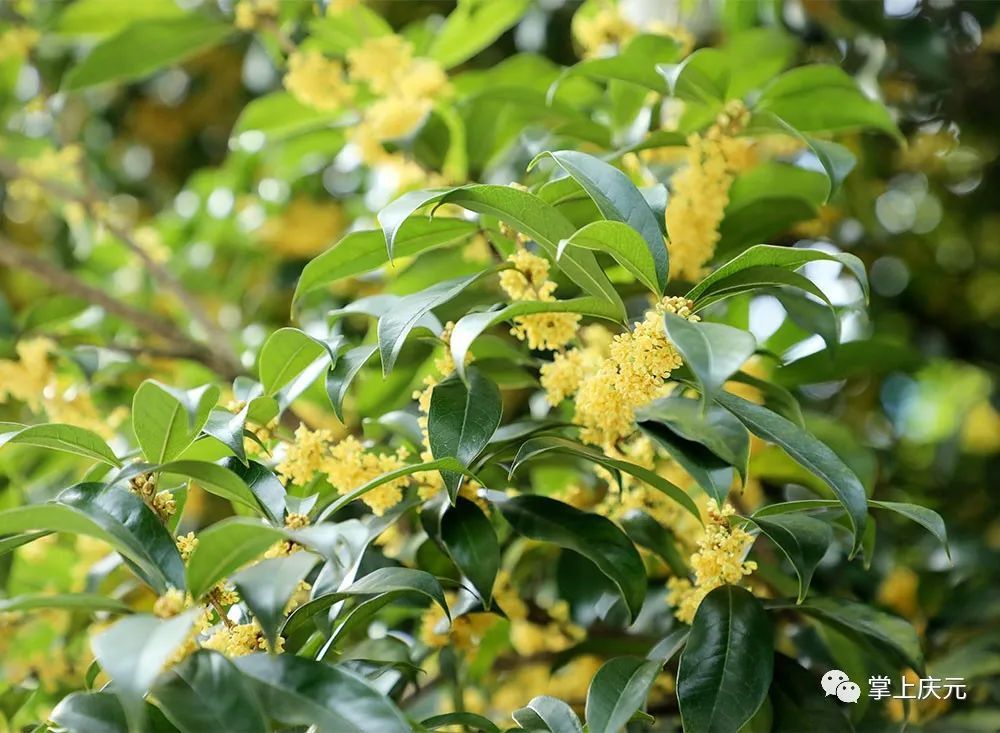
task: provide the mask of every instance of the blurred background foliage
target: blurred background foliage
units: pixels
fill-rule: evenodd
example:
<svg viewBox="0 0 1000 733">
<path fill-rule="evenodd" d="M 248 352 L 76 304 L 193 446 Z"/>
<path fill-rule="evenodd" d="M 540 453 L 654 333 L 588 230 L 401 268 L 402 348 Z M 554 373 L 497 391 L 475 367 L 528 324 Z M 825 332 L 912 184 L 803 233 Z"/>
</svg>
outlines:
<svg viewBox="0 0 1000 733">
<path fill-rule="evenodd" d="M 856 564 L 820 566 L 817 583 L 841 589 L 903 615 L 920 628 L 933 669 L 964 677 L 995 710 L 935 727 L 936 710 L 896 711 L 933 731 L 996 730 L 1000 695 L 1000 523 L 994 478 L 1000 474 L 1000 395 L 996 385 L 1000 342 L 1000 136 L 1000 3 L 951 0 L 799 1 L 622 0 L 625 13 L 684 25 L 698 45 L 712 45 L 744 28 L 763 24 L 784 28 L 797 61 L 839 63 L 890 106 L 907 143 L 897 147 L 885 136 L 858 133 L 847 141 L 860 162 L 839 195 L 792 236 L 856 253 L 868 265 L 874 294 L 870 314 L 848 321 L 847 338 L 872 337 L 881 347 L 842 352 L 850 367 L 831 381 L 777 373 L 807 401 L 813 427 L 863 467 L 877 497 L 921 503 L 943 514 L 950 534 L 952 562 L 919 527 L 901 520 L 881 522 L 869 573 Z M 281 88 L 280 33 L 238 36 L 137 83 L 69 95 L 59 91 L 60 80 L 85 45 L 121 29 L 115 12 L 93 17 L 57 0 L 1 0 L 0 5 L 0 103 L 4 113 L 0 174 L 12 181 L 9 161 L 32 151 L 50 150 L 52 170 L 68 176 L 80 161 L 88 179 L 82 200 L 107 198 L 106 227 L 85 228 L 80 204 L 5 195 L 0 202 L 0 238 L 75 273 L 83 281 L 171 319 L 184 318 L 185 305 L 157 284 L 148 263 L 166 263 L 236 347 L 235 359 L 209 354 L 229 377 L 251 367 L 266 335 L 288 323 L 294 287 L 305 263 L 350 230 L 373 228 L 375 212 L 403 190 L 446 182 L 449 174 L 431 139 L 447 133 L 447 119 L 432 119 L 413 145 L 428 166 L 410 166 L 403 157 L 377 169 L 366 166 L 321 112 L 289 116 L 253 102 Z M 195 384 L 209 378 L 203 366 L 151 348 L 69 292 L 53 297 L 52 281 L 27 268 L 0 268 L 0 358 L 12 359 L 26 335 L 59 338 L 61 382 L 44 397 L 50 418 L 101 426 L 149 374 Z M 536 0 L 518 24 L 453 72 L 455 89 L 501 83 L 505 74 L 532 75 L 540 92 L 585 50 L 573 31 L 578 2 Z M 51 702 L 87 673 L 86 652 L 57 643 L 79 619 L 55 610 L 13 636 L 0 631 L 0 714 L 17 709 L 29 693 Z M 479 152 L 467 161 L 470 179 L 504 182 L 517 178 L 535 149 L 538 108 L 499 103 L 465 125 Z M 86 541 L 58 538 L 0 557 L 0 572 L 11 593 L 76 587 L 101 552 Z M 816 348 L 771 296 L 747 302 L 750 328 L 774 350 Z M 420 48 L 454 2 L 371 2 L 365 3 Z M 400 265 L 391 292 L 413 292 L 436 280 L 443 267 L 455 276 L 481 268 L 476 253 L 446 251 Z M 572 699 L 594 670 L 578 669 L 554 678 L 530 667 L 495 692 L 497 706 L 517 707 L 542 687 Z M 0 456 L 0 506 L 18 492 L 44 491 L 47 477 L 67 469 L 56 460 L 33 466 L 21 453 Z M 408 401 L 412 384 L 367 373 L 347 421 L 367 412 L 363 399 L 389 407 Z M 25 59 L 17 32 L 28 19 L 33 27 L 55 28 Z M 306 399 L 297 410 L 312 427 L 345 428 Z M 287 0 L 279 5 L 282 18 L 309 17 L 317 11 L 312 0 Z M 381 289 L 381 283 L 361 278 L 344 287 L 343 303 Z M 210 498 L 186 517 L 204 525 L 214 518 Z M 231 3 L 204 1 L 209 11 L 228 17 Z M 281 127 L 274 139 L 260 133 L 271 115 Z M 326 304 L 306 298 L 303 320 Z M 89 392 L 72 393 L 81 376 L 91 378 Z M 0 418 L 19 419 L 10 403 L 0 406 Z M 839 283 L 822 281 L 822 264 L 812 273 L 830 293 Z M 117 226 L 135 232 L 131 247 L 116 232 Z M 571 93 L 585 100 L 588 86 L 581 81 Z M 31 355 L 21 352 L 19 363 L 30 372 Z M 754 458 L 766 473 L 767 451 Z M 203 337 L 202 324 L 182 324 Z"/>
</svg>

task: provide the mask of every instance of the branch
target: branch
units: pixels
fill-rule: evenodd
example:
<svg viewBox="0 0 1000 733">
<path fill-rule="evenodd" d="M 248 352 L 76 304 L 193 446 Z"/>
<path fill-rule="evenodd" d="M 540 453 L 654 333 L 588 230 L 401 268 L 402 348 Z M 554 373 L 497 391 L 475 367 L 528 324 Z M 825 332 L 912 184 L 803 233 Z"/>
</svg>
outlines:
<svg viewBox="0 0 1000 733">
<path fill-rule="evenodd" d="M 163 319 L 156 315 L 137 308 L 109 295 L 105 291 L 84 282 L 72 274 L 17 246 L 7 238 L 0 236 L 0 263 L 16 271 L 29 272 L 48 284 L 55 290 L 87 301 L 102 308 L 108 313 L 130 323 L 143 332 L 157 336 L 177 346 L 184 352 L 214 369 L 227 378 L 235 378 L 242 370 L 234 370 L 231 364 L 220 362 L 219 356 L 205 345 L 191 338 L 171 322 Z"/>
<path fill-rule="evenodd" d="M 12 178 L 27 178 L 57 197 L 82 205 L 94 220 L 99 222 L 141 260 L 155 281 L 165 290 L 174 294 L 194 321 L 200 325 L 208 337 L 204 349 L 212 352 L 217 363 L 224 364 L 227 372 L 240 372 L 241 368 L 235 355 L 228 346 L 228 336 L 215 321 L 208 317 L 196 299 L 189 293 L 178 279 L 151 256 L 135 239 L 131 231 L 113 221 L 101 212 L 99 192 L 87 181 L 88 194 L 80 194 L 72 187 L 62 183 L 33 176 L 25 171 L 14 161 L 0 159 L 0 174 Z"/>
</svg>

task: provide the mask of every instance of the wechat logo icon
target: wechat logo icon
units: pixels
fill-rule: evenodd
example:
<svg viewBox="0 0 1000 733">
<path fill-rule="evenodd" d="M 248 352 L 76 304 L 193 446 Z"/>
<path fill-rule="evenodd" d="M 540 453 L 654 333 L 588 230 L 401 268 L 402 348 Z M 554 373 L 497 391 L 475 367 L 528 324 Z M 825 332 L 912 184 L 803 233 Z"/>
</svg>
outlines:
<svg viewBox="0 0 1000 733">
<path fill-rule="evenodd" d="M 860 696 L 860 688 L 856 683 L 852 682 L 844 672 L 839 670 L 830 670 L 821 678 L 821 685 L 827 697 L 828 696 L 835 695 L 841 702 L 852 703 L 856 703 Z"/>
</svg>

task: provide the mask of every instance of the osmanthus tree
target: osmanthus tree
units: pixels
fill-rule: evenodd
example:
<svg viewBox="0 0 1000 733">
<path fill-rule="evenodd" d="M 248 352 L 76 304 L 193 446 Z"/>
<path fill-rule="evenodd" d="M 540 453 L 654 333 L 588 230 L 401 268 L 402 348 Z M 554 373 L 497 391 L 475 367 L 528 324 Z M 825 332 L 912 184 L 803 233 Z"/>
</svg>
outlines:
<svg viewBox="0 0 1000 733">
<path fill-rule="evenodd" d="M 883 729 L 885 710 L 824 698 L 818 680 L 827 659 L 886 674 L 924 669 L 920 639 L 907 621 L 811 582 L 818 566 L 865 568 L 881 516 L 902 514 L 946 544 L 944 522 L 928 508 L 871 497 L 872 470 L 783 386 L 839 377 L 858 363 L 841 357 L 842 326 L 865 308 L 865 264 L 830 247 L 790 246 L 790 230 L 810 231 L 856 161 L 839 139 L 864 130 L 892 146 L 899 134 L 889 112 L 835 64 L 797 65 L 795 38 L 753 13 L 712 48 L 679 27 L 631 22 L 614 3 L 585 2 L 572 21 L 582 60 L 565 67 L 528 52 L 485 66 L 473 58 L 535 9 L 527 0 L 468 0 L 435 25 L 422 16 L 394 26 L 364 3 L 239 0 L 231 17 L 212 4 L 81 0 L 68 6 L 15 2 L 0 40 L 6 132 L 0 152 L 8 223 L 0 247 L 14 306 L 2 317 L 9 358 L 0 361 L 2 615 L 0 709 L 11 730 L 309 731 L 515 730 L 604 733 L 626 730 L 763 731 Z M 144 87 L 179 105 L 186 85 L 213 73 L 204 57 L 238 49 L 246 69 L 269 69 L 233 125 L 229 147 L 170 194 L 130 181 L 144 154 L 126 151 L 123 176 L 106 153 L 117 108 Z M 750 301 L 761 294 L 777 298 L 787 315 L 767 339 L 748 331 Z M 812 337 L 817 349 L 796 359 L 789 347 Z M 33 226 L 43 244 L 24 241 Z"/>
</svg>

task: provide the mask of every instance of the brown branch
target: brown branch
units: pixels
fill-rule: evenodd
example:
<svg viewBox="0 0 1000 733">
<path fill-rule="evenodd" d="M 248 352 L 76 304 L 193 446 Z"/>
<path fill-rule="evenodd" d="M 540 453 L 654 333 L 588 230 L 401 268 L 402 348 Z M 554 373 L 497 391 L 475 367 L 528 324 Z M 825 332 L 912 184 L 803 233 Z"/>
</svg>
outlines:
<svg viewBox="0 0 1000 733">
<path fill-rule="evenodd" d="M 178 347 L 184 352 L 214 369 L 227 378 L 234 378 L 243 370 L 233 369 L 232 365 L 222 362 L 215 352 L 186 334 L 171 322 L 151 313 L 137 308 L 109 295 L 105 291 L 84 282 L 72 274 L 54 265 L 42 258 L 16 245 L 7 238 L 0 236 L 0 263 L 15 270 L 32 274 L 58 291 L 87 301 L 104 309 L 107 313 L 131 324 L 144 333 L 156 336 Z"/>
<path fill-rule="evenodd" d="M 228 337 L 218 324 L 206 314 L 197 300 L 187 290 L 177 278 L 151 256 L 136 240 L 132 232 L 113 221 L 101 211 L 102 202 L 96 189 L 88 183 L 88 194 L 80 194 L 71 186 L 31 175 L 13 161 L 0 159 L 0 174 L 10 178 L 26 178 L 50 193 L 64 200 L 74 202 L 83 206 L 93 219 L 102 225 L 140 259 L 152 277 L 163 289 L 172 293 L 181 303 L 190 316 L 205 332 L 208 338 L 203 349 L 213 352 L 215 363 L 224 365 L 227 373 L 239 373 L 241 369 L 236 356 L 228 346 Z"/>
</svg>

